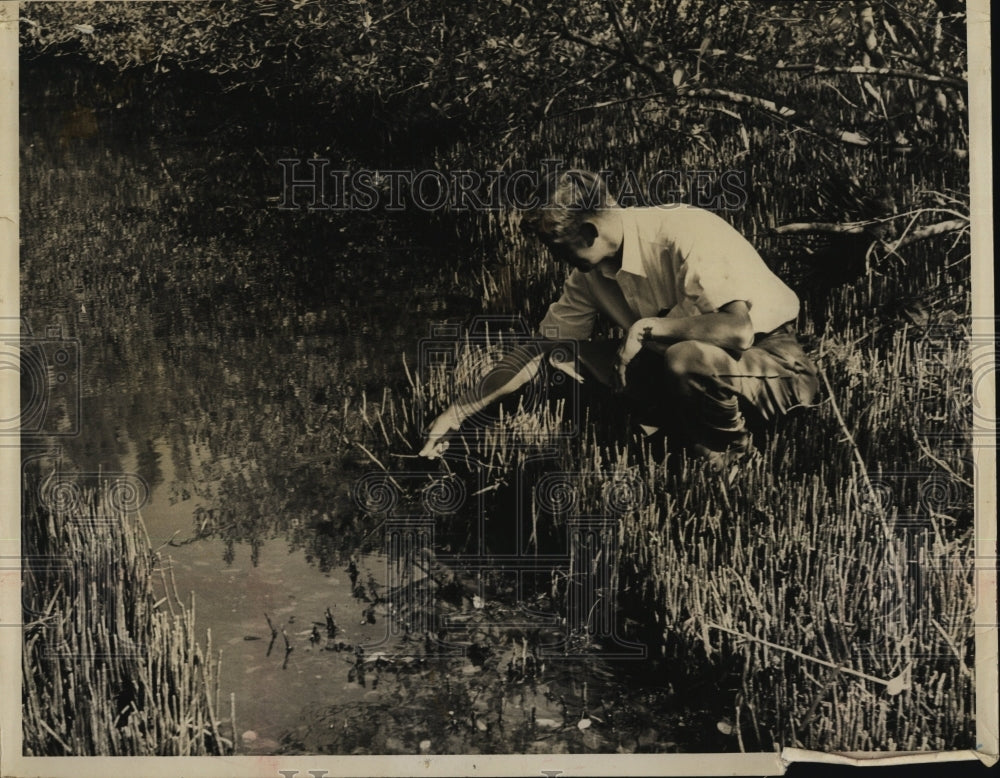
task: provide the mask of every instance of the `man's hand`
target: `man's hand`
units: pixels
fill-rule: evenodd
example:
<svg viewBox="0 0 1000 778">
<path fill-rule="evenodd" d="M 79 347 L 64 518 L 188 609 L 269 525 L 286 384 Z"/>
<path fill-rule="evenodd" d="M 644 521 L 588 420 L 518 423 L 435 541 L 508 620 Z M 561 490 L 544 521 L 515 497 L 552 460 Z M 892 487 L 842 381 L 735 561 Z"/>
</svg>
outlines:
<svg viewBox="0 0 1000 778">
<path fill-rule="evenodd" d="M 638 319 L 630 328 L 618 352 L 618 358 L 615 368 L 618 380 L 618 391 L 624 390 L 626 384 L 626 374 L 628 365 L 642 349 L 644 341 L 650 336 L 652 326 L 650 319 Z"/>
<path fill-rule="evenodd" d="M 451 406 L 434 420 L 427 434 L 425 444 L 419 453 L 421 456 L 431 459 L 440 458 L 449 445 L 446 436 L 451 432 L 460 428 L 462 421 L 454 407 Z"/>
</svg>

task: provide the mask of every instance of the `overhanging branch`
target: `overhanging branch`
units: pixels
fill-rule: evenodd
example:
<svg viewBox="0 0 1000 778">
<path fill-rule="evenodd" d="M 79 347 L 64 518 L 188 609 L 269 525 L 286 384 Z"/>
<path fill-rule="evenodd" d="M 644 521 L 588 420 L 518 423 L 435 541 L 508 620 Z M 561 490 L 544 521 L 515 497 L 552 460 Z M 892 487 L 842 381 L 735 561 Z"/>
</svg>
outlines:
<svg viewBox="0 0 1000 778">
<path fill-rule="evenodd" d="M 805 222 L 784 224 L 774 229 L 774 234 L 839 234 L 856 235 L 870 232 L 871 228 L 882 222 L 874 221 L 863 222 L 831 223 L 823 222 Z M 958 231 L 968 228 L 970 222 L 965 218 L 948 220 L 910 230 L 897 241 L 883 243 L 887 250 L 894 251 L 901 247 L 941 234 Z"/>
<path fill-rule="evenodd" d="M 691 89 L 678 89 L 678 94 L 682 97 L 698 97 L 752 106 L 778 118 L 792 122 L 828 139 L 861 147 L 867 147 L 871 142 L 868 137 L 857 131 L 825 125 L 810 117 L 799 114 L 795 109 L 779 104 L 773 100 L 717 88 L 702 87 Z"/>
<path fill-rule="evenodd" d="M 773 64 L 767 63 L 766 67 L 773 71 L 792 72 L 800 72 L 808 76 L 834 74 L 861 75 L 898 78 L 953 87 L 959 89 L 967 89 L 967 81 L 961 78 L 914 71 L 897 68 L 864 66 L 860 65 L 846 66 L 827 66 L 809 63 L 779 63 Z M 765 66 L 757 56 L 721 49 L 711 49 L 704 52 L 698 52 L 703 56 L 717 57 L 728 56 L 750 63 Z"/>
<path fill-rule="evenodd" d="M 779 64 L 772 67 L 775 71 L 800 72 L 808 76 L 831 74 L 847 74 L 898 78 L 953 87 L 960 89 L 966 89 L 968 84 L 965 80 L 956 78 L 916 72 L 892 68 L 881 68 L 861 66 L 824 66 L 802 63 L 798 64 Z"/>
</svg>

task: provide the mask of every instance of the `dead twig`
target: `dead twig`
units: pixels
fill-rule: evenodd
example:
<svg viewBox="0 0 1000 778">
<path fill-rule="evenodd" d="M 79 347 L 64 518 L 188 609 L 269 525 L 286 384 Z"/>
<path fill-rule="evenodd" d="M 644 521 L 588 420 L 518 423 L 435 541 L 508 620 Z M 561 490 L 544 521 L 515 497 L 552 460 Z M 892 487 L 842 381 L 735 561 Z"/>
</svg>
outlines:
<svg viewBox="0 0 1000 778">
<path fill-rule="evenodd" d="M 961 476 L 957 473 L 945 462 L 933 454 L 926 444 L 914 429 L 914 438 L 924 455 L 926 456 L 952 476 L 960 483 L 970 488 L 974 488 L 974 484 Z"/>
<path fill-rule="evenodd" d="M 270 656 L 274 644 L 278 633 L 277 628 L 273 624 L 266 611 L 264 614 L 271 632 L 271 639 L 267 651 L 266 656 Z"/>
<path fill-rule="evenodd" d="M 839 223 L 815 222 L 805 222 L 785 224 L 774 229 L 775 234 L 827 233 L 856 235 L 865 233 L 876 222 L 870 221 Z"/>
<path fill-rule="evenodd" d="M 860 671 L 845 667 L 832 662 L 808 655 L 803 652 L 784 646 L 710 622 L 705 622 L 708 627 L 720 631 L 787 653 L 797 657 L 838 671 L 847 674 L 885 686 L 890 694 L 897 694 L 905 688 L 907 669 L 898 676 L 889 680 L 885 680 Z"/>
<path fill-rule="evenodd" d="M 361 449 L 382 471 L 386 473 L 388 479 L 395 487 L 401 491 L 403 490 L 397 480 L 393 478 L 388 469 L 370 450 L 360 443 L 351 440 L 345 436 L 344 441 Z"/>
</svg>

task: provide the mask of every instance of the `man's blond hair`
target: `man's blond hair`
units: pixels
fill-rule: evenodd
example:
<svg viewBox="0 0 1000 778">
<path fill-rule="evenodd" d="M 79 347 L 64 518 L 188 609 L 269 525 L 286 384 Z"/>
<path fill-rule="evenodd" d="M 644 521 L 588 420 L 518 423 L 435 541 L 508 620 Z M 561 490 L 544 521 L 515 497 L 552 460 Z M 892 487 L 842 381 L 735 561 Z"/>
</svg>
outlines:
<svg viewBox="0 0 1000 778">
<path fill-rule="evenodd" d="M 538 206 L 522 214 L 521 228 L 536 235 L 548 244 L 567 244 L 575 242 L 579 235 L 579 226 L 602 209 L 616 207 L 617 203 L 610 194 L 603 180 L 598 174 L 579 169 L 550 172 L 541 183 L 535 193 Z"/>
</svg>

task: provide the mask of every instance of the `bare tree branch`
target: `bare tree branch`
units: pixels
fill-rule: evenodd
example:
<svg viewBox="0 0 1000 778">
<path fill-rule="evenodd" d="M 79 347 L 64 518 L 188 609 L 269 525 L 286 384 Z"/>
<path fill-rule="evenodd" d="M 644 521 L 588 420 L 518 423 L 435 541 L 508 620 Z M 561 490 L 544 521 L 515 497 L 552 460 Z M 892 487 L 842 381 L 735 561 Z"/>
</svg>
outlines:
<svg viewBox="0 0 1000 778">
<path fill-rule="evenodd" d="M 774 229 L 774 234 L 810 234 L 823 233 L 856 235 L 865 233 L 871 224 L 870 222 L 843 223 L 811 222 L 803 222 L 801 223 L 791 223 L 779 226 Z"/>
<path fill-rule="evenodd" d="M 887 2 L 883 6 L 883 11 L 890 23 L 903 29 L 908 39 L 913 46 L 919 61 L 926 66 L 930 65 L 930 58 L 926 49 L 913 27 L 899 12 L 899 11 L 893 3 Z"/>
<path fill-rule="evenodd" d="M 605 44 L 575 33 L 564 27 L 560 33 L 562 37 L 566 39 L 593 49 L 598 50 L 613 57 L 620 62 L 626 62 L 628 59 L 625 53 Z"/>
<path fill-rule="evenodd" d="M 890 246 L 891 250 L 940 234 L 957 231 L 968 228 L 970 222 L 965 219 L 954 219 L 922 227 L 914 230 L 897 241 Z"/>
<path fill-rule="evenodd" d="M 621 12 L 613 0 L 605 0 L 605 6 L 614 26 L 617 35 L 624 51 L 630 61 L 641 68 L 643 64 L 636 52 L 633 44 L 625 28 Z"/>
<path fill-rule="evenodd" d="M 656 68 L 637 53 L 634 44 L 626 28 L 624 19 L 621 11 L 614 0 L 605 0 L 605 5 L 625 54 L 629 62 L 635 67 L 647 75 L 654 84 L 663 89 L 668 88 L 668 83 L 661 73 L 657 72 Z"/>
<path fill-rule="evenodd" d="M 859 27 L 859 44 L 863 51 L 863 63 L 866 67 L 870 63 L 879 68 L 884 66 L 885 60 L 877 34 L 872 5 L 868 3 L 858 3 L 857 19 Z"/>
<path fill-rule="evenodd" d="M 874 221 L 842 223 L 812 222 L 791 223 L 780 226 L 774 229 L 774 234 L 840 234 L 857 235 L 870 231 L 869 228 L 879 223 Z M 966 219 L 952 219 L 915 229 L 894 242 L 884 244 L 889 251 L 894 251 L 903 246 L 937 235 L 966 229 L 970 222 Z"/>
<path fill-rule="evenodd" d="M 661 96 L 658 92 L 649 94 L 637 95 L 624 98 L 603 101 L 573 108 L 556 114 L 546 115 L 546 119 L 553 119 L 571 115 L 578 113 L 620 105 L 651 100 Z"/>
<path fill-rule="evenodd" d="M 829 74 L 834 73 L 894 77 L 929 83 L 941 84 L 961 89 L 967 88 L 967 82 L 963 79 L 923 73 L 917 73 L 905 70 L 885 67 L 881 68 L 861 66 L 824 66 L 802 63 L 800 64 L 780 64 L 773 66 L 774 71 L 782 71 L 803 72 L 808 76 Z"/>
<path fill-rule="evenodd" d="M 777 63 L 766 66 L 775 71 L 802 72 L 809 76 L 831 74 L 846 74 L 891 77 L 944 85 L 962 89 L 967 89 L 967 81 L 962 78 L 917 72 L 897 68 L 862 66 L 826 66 L 808 63 Z M 758 58 L 752 55 L 720 49 L 714 49 L 704 52 L 704 56 L 730 56 L 749 63 L 762 64 Z"/>
<path fill-rule="evenodd" d="M 735 103 L 749 105 L 779 118 L 793 122 L 812 131 L 821 136 L 839 142 L 862 147 L 868 146 L 871 142 L 868 137 L 857 131 L 823 125 L 810 117 L 799 114 L 795 109 L 779 104 L 772 100 L 722 89 L 705 87 L 690 89 L 678 89 L 678 94 L 683 97 L 698 97 Z"/>
</svg>

